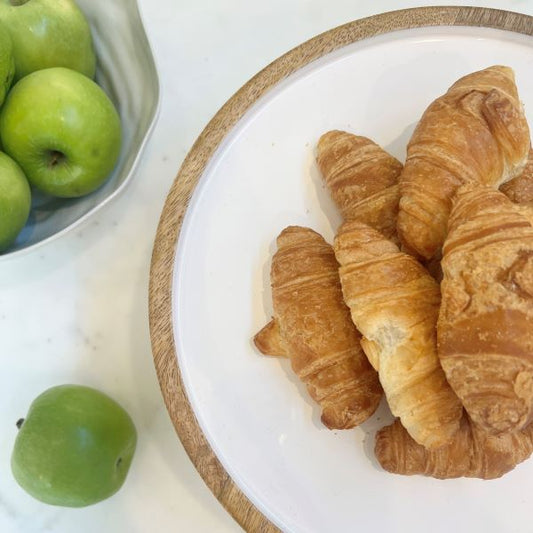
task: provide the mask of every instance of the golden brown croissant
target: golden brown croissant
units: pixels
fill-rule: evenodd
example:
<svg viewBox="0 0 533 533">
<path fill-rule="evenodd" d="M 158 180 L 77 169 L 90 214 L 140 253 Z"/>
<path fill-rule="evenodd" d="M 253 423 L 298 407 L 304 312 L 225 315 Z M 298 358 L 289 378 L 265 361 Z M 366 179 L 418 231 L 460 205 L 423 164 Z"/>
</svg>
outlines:
<svg viewBox="0 0 533 533">
<path fill-rule="evenodd" d="M 529 457 L 533 450 L 533 424 L 522 430 L 497 436 L 487 434 L 477 427 L 465 416 L 461 422 L 460 429 L 449 444 L 434 450 L 428 450 L 414 441 L 403 427 L 398 419 L 392 424 L 383 428 L 376 434 L 375 455 L 382 467 L 388 472 L 406 475 L 420 474 L 440 479 L 464 477 L 487 479 L 499 478 Z"/>
<path fill-rule="evenodd" d="M 332 248 L 319 234 L 308 228 L 292 226 L 283 230 L 277 240 L 278 249 L 272 260 L 271 279 L 274 314 L 279 326 L 279 331 L 294 371 L 306 385 L 310 394 L 322 407 L 322 422 L 329 428 L 344 429 L 354 427 L 369 418 L 377 407 L 382 396 L 382 390 L 376 373 L 369 363 L 360 346 L 360 336 L 350 319 L 350 313 L 343 300 L 338 273 L 338 266 Z"/>
<path fill-rule="evenodd" d="M 520 204 L 529 204 L 533 205 L 533 148 L 529 153 L 527 163 L 521 174 L 515 178 L 503 184 L 500 189 L 503 193 L 515 203 Z"/>
<path fill-rule="evenodd" d="M 357 221 L 344 223 L 339 230 L 334 245 L 336 257 L 341 266 L 339 270 L 344 298 L 350 308 L 353 321 L 363 336 L 361 343 L 372 365 L 378 370 L 381 383 L 393 414 L 401 418 L 402 422 L 414 439 L 426 447 L 437 447 L 448 443 L 458 429 L 463 407 L 447 382 L 436 353 L 436 324 L 440 301 L 439 285 L 416 259 L 400 251 L 397 246 L 383 237 L 379 232 Z"/>
<path fill-rule="evenodd" d="M 443 260 L 442 303 L 437 327 L 439 356 L 449 382 L 461 399 L 472 421 L 488 432 L 496 433 L 519 430 L 529 423 L 533 415 L 533 227 L 504 194 L 491 188 L 466 186 L 459 189 L 455 198 L 449 222 L 449 232 L 443 248 Z"/>
<path fill-rule="evenodd" d="M 401 163 L 368 138 L 354 135 L 343 131 L 333 130 L 322 135 L 318 143 L 317 162 L 323 178 L 344 220 L 359 220 L 378 230 L 388 238 L 396 241 L 396 221 L 398 210 L 399 194 L 398 177 L 403 167 Z"/>
<path fill-rule="evenodd" d="M 399 236 L 406 249 L 428 259 L 438 253 L 444 240 L 453 194 L 460 185 L 472 182 L 497 188 L 503 183 L 519 175 L 525 166 L 530 146 L 529 130 L 516 89 L 513 72 L 509 67 L 494 66 L 465 76 L 454 83 L 446 93 L 431 104 L 424 113 L 413 134 L 408 145 L 406 162 L 399 179 L 401 194 L 398 217 L 398 230 Z"/>
</svg>

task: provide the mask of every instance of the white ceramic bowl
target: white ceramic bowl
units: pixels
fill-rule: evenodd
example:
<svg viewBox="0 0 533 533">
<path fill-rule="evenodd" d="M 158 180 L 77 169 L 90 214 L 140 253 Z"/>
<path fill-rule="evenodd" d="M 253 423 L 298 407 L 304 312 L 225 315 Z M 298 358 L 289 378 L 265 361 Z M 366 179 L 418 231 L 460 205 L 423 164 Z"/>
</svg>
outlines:
<svg viewBox="0 0 533 533">
<path fill-rule="evenodd" d="M 134 174 L 136 165 L 155 122 L 159 106 L 159 82 L 156 68 L 148 40 L 146 36 L 136 0 L 114 0 L 110 2 L 90 0 L 77 0 L 78 5 L 85 13 L 90 23 L 97 57 L 97 70 L 96 79 L 115 104 L 121 117 L 123 137 L 120 157 L 114 170 L 103 186 L 89 195 L 75 199 L 62 199 L 47 197 L 33 191 L 32 209 L 28 222 L 11 248 L 0 256 L 0 260 L 22 254 L 61 236 L 85 220 L 122 191 Z"/>
</svg>

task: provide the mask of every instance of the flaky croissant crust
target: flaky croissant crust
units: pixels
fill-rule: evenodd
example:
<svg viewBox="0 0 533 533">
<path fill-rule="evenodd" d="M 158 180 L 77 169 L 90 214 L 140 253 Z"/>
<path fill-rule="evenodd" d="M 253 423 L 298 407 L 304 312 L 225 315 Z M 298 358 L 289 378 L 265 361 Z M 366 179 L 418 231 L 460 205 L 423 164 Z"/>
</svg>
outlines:
<svg viewBox="0 0 533 533">
<path fill-rule="evenodd" d="M 487 434 L 475 425 L 465 416 L 461 422 L 460 428 L 450 443 L 442 447 L 430 450 L 415 442 L 398 420 L 377 432 L 375 442 L 375 454 L 381 466 L 388 472 L 406 475 L 423 475 L 441 479 L 464 477 L 487 479 L 495 479 L 501 477 L 530 456 L 533 450 L 533 424 L 522 430 L 497 436 Z"/>
<path fill-rule="evenodd" d="M 458 429 L 463 407 L 447 382 L 437 356 L 436 343 L 436 324 L 440 300 L 440 293 L 438 285 L 425 269 L 412 257 L 399 251 L 396 245 L 386 239 L 374 229 L 356 221 L 344 223 L 340 228 L 335 239 L 334 250 L 340 265 L 339 271 L 344 298 L 350 308 L 353 321 L 363 336 L 361 343 L 369 360 L 377 370 L 391 411 L 399 418 L 416 441 L 428 447 L 437 447 L 447 443 Z"/>
<path fill-rule="evenodd" d="M 319 234 L 308 228 L 292 226 L 283 230 L 277 240 L 278 249 L 272 259 L 271 278 L 273 303 L 275 318 L 279 325 L 279 332 L 294 371 L 306 385 L 310 395 L 322 406 L 322 421 L 327 427 L 342 429 L 353 427 L 363 422 L 376 410 L 382 396 L 382 390 L 376 373 L 367 360 L 360 345 L 360 336 L 351 321 L 349 311 L 343 300 L 338 273 L 338 266 L 332 248 Z"/>
<path fill-rule="evenodd" d="M 443 250 L 442 303 L 437 327 L 439 356 L 449 382 L 461 399 L 472 420 L 487 432 L 497 433 L 515 431 L 525 427 L 533 416 L 533 228 L 530 223 L 501 192 L 485 187 L 464 186 L 457 192 L 450 219 L 448 235 Z"/>
<path fill-rule="evenodd" d="M 438 253 L 444 240 L 453 195 L 459 186 L 466 183 L 477 183 L 495 188 L 521 173 L 526 163 L 530 147 L 529 130 L 515 84 L 513 70 L 503 66 L 494 66 L 465 76 L 454 83 L 447 92 L 428 107 L 417 126 L 408 145 L 406 162 L 400 178 L 401 197 L 398 218 L 398 230 L 400 238 L 406 249 L 428 259 Z"/>
<path fill-rule="evenodd" d="M 327 187 L 344 220 L 357 220 L 365 223 L 376 229 L 392 240 L 397 240 L 396 223 L 400 195 L 398 178 L 403 166 L 399 161 L 389 154 L 373 141 L 365 137 L 338 130 L 332 130 L 322 135 L 318 141 L 317 152 L 317 163 Z"/>
</svg>

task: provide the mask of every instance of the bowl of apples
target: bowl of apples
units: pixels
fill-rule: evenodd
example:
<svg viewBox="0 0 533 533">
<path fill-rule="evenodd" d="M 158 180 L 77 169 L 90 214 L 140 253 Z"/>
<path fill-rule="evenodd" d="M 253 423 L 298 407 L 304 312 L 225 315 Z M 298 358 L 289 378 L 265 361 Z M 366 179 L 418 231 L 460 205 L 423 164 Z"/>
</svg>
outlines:
<svg viewBox="0 0 533 533">
<path fill-rule="evenodd" d="M 81 223 L 120 193 L 131 179 L 146 142 L 153 128 L 159 107 L 159 85 L 157 71 L 139 11 L 135 0 L 117 0 L 105 4 L 91 0 L 0 0 L 0 260 L 27 252 L 64 234 Z"/>
</svg>

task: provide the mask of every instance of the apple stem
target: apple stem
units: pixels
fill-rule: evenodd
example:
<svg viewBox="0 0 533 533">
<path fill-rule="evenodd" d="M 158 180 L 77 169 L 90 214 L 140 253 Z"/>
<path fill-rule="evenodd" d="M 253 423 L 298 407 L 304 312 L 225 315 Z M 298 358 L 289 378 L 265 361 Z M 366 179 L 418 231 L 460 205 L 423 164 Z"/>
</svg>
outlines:
<svg viewBox="0 0 533 533">
<path fill-rule="evenodd" d="M 16 423 L 16 426 L 19 430 L 23 424 L 25 420 L 24 418 L 20 418 Z"/>
<path fill-rule="evenodd" d="M 29 1 L 30 0 L 10 0 L 10 4 L 13 6 L 19 6 L 23 5 Z"/>
<path fill-rule="evenodd" d="M 122 462 L 122 457 L 119 457 L 116 463 L 116 467 L 118 468 Z"/>
</svg>

